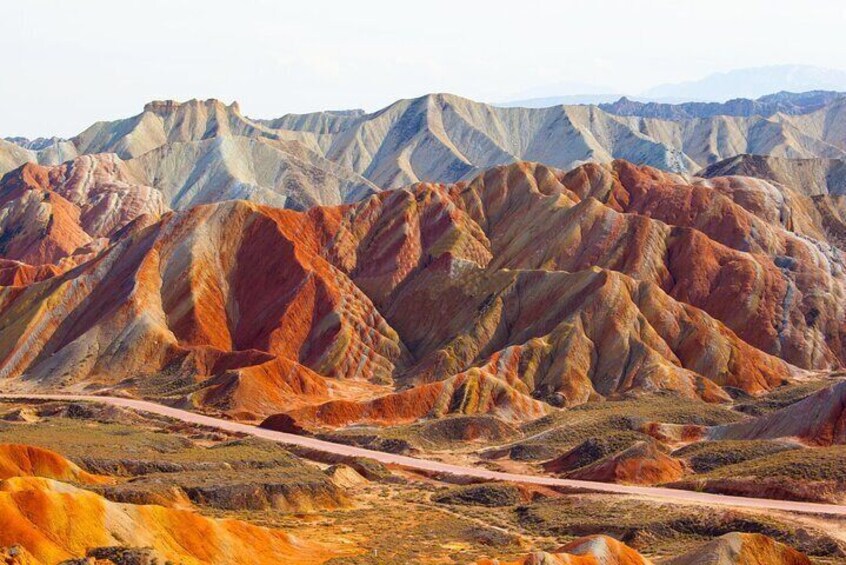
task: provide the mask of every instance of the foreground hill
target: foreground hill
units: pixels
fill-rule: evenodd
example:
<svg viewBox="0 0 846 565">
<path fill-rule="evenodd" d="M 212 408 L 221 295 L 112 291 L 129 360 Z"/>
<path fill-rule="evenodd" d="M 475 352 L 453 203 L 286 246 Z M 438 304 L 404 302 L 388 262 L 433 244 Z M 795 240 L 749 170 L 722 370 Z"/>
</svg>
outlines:
<svg viewBox="0 0 846 565">
<path fill-rule="evenodd" d="M 125 553 L 127 561 L 113 557 L 115 563 L 140 562 L 131 560 L 133 553 L 187 564 L 236 563 L 290 563 L 317 564 L 325 562 L 340 553 L 315 543 L 300 540 L 281 531 L 263 528 L 238 520 L 212 520 L 191 511 L 179 510 L 152 505 L 121 504 L 110 501 L 93 492 L 52 479 L 35 476 L 11 476 L 0 481 L 0 517 L 4 521 L 0 533 L 0 548 L 16 548 L 7 562 L 28 565 L 50 565 L 86 555 L 107 558 Z M 57 454 L 40 450 L 48 456 L 59 459 Z"/>
<path fill-rule="evenodd" d="M 667 504 L 646 499 L 591 493 L 564 493 L 527 485 L 482 482 L 460 487 L 432 476 L 424 477 L 359 458 L 345 459 L 348 464 L 314 465 L 274 443 L 186 425 L 148 414 L 91 403 L 62 402 L 32 403 L 24 401 L 0 404 L 0 442 L 24 440 L 28 445 L 0 445 L 1 459 L 18 461 L 0 481 L 0 557 L 4 563 L 53 564 L 68 559 L 117 564 L 136 563 L 310 563 L 330 562 L 378 563 L 485 562 L 484 557 L 500 555 L 500 562 L 539 563 L 541 557 L 567 563 L 659 563 L 668 556 L 685 556 L 684 564 L 719 554 L 726 563 L 808 564 L 802 553 L 808 553 L 821 563 L 833 563 L 843 555 L 829 534 L 788 515 L 772 517 L 722 507 Z M 91 482 L 83 475 L 66 473 L 77 468 L 110 475 Z M 24 410 L 30 416 L 25 420 L 15 417 Z M 770 538 L 750 532 L 765 531 Z"/>
</svg>

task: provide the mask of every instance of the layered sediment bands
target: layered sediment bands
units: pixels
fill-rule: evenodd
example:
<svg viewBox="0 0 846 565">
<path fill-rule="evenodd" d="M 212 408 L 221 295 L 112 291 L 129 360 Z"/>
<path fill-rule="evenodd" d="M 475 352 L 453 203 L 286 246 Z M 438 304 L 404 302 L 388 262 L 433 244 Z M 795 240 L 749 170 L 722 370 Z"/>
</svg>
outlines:
<svg viewBox="0 0 846 565">
<path fill-rule="evenodd" d="M 770 414 L 754 418 L 748 421 L 712 428 L 709 435 L 713 439 L 768 439 L 795 438 L 808 444 L 825 446 L 846 444 L 846 381 L 842 381 L 819 391 L 802 400 Z"/>
<path fill-rule="evenodd" d="M 305 421 L 372 422 L 491 411 L 518 422 L 540 413 L 534 401 L 560 406 L 657 390 L 718 402 L 726 400 L 725 385 L 758 395 L 787 381 L 795 369 L 769 353 L 805 367 L 838 363 L 841 281 L 836 252 L 764 221 L 771 205 L 734 190 L 686 185 L 677 177 L 621 163 L 606 167 L 586 166 L 568 174 L 538 164 L 520 163 L 490 171 L 468 185 L 424 185 L 375 195 L 355 205 L 296 212 L 233 200 L 166 215 L 150 226 L 140 216 L 113 234 L 109 248 L 89 254 L 78 268 L 39 270 L 8 260 L 0 271 L 14 285 L 0 289 L 0 371 L 23 388 L 119 385 L 144 394 L 166 395 L 251 418 L 300 408 Z M 389 393 L 427 383 L 478 382 L 480 401 L 445 409 L 422 402 L 411 415 L 401 406 L 415 395 L 436 395 L 412 390 L 381 399 Z M 722 223 L 707 215 L 715 206 L 727 217 Z M 307 407 L 337 400 L 322 412 L 309 412 Z M 450 385 L 440 383 L 437 394 L 451 399 Z M 650 213 L 681 225 L 675 226 L 649 217 Z"/>
<path fill-rule="evenodd" d="M 322 563 L 338 554 L 325 547 L 297 539 L 281 531 L 266 529 L 235 520 L 212 520 L 191 512 L 170 509 L 159 506 L 139 506 L 109 502 L 95 493 L 43 478 L 15 477 L 0 482 L 0 513 L 3 517 L 3 526 L 0 530 L 0 546 L 20 545 L 39 563 L 50 564 L 73 558 L 84 557 L 89 549 L 96 547 L 124 546 L 149 548 L 163 560 L 189 564 L 212 563 L 246 563 L 267 564 L 285 562 L 312 564 Z"/>
<path fill-rule="evenodd" d="M 495 277 L 480 269 L 454 278 L 446 267 L 439 273 L 433 273 L 420 288 L 409 285 L 396 305 L 397 311 L 407 311 L 410 303 L 436 301 L 438 295 L 456 297 L 449 304 L 456 320 L 469 319 L 468 323 L 415 366 L 413 373 L 415 380 L 432 380 L 439 374 L 457 372 L 455 368 L 470 365 L 511 382 L 521 382 L 538 397 L 561 404 L 580 404 L 596 396 L 616 396 L 632 390 L 670 390 L 716 402 L 726 397 L 717 386 L 732 385 L 753 393 L 768 390 L 789 376 L 787 365 L 750 347 L 717 322 L 695 308 L 679 303 L 650 283 L 639 282 L 618 273 L 595 268 L 575 273 L 535 271 L 499 271 Z M 424 334 L 432 322 L 424 319 L 416 328 Z M 404 324 L 394 323 L 403 332 Z"/>
<path fill-rule="evenodd" d="M 27 164 L 5 175 L 0 182 L 0 249 L 3 259 L 0 269 L 0 280 L 5 285 L 21 286 L 59 274 L 91 259 L 108 245 L 109 240 L 132 226 L 136 229 L 156 222 L 166 210 L 160 191 L 137 183 L 114 155 L 81 156 L 62 165 L 49 167 Z"/>
<path fill-rule="evenodd" d="M 26 164 L 23 168 L 11 173 L 2 179 L 2 250 L 4 258 L 38 265 L 54 263 L 60 259 L 71 255 L 79 248 L 92 243 L 93 238 L 81 227 L 80 210 L 60 195 L 41 187 L 48 184 L 46 170 Z"/>
<path fill-rule="evenodd" d="M 549 406 L 531 398 L 526 387 L 516 388 L 497 378 L 472 370 L 441 381 L 422 385 L 402 392 L 386 395 L 369 401 L 334 401 L 290 411 L 288 415 L 298 427 L 341 427 L 358 424 L 394 425 L 413 422 L 425 418 L 438 418 L 455 414 L 490 414 L 507 421 L 526 421 L 543 416 L 548 412 Z M 262 423 L 263 428 L 290 430 L 291 422 L 286 419 L 283 427 L 272 417 Z"/>
<path fill-rule="evenodd" d="M 694 119 L 686 108 L 671 105 L 653 116 L 617 115 L 606 107 L 557 105 L 549 108 L 507 108 L 492 106 L 448 94 L 430 94 L 415 99 L 401 100 L 370 114 L 359 111 L 288 115 L 268 120 L 253 120 L 243 116 L 237 104 L 227 105 L 217 100 L 161 101 L 148 103 L 140 114 L 125 119 L 98 122 L 70 140 L 17 141 L 21 146 L 0 139 L 0 174 L 28 162 L 57 163 L 83 153 L 117 153 L 122 159 L 134 160 L 168 186 L 181 204 L 208 202 L 213 195 L 227 194 L 229 198 L 254 198 L 265 204 L 298 206 L 349 202 L 376 187 L 397 188 L 417 181 L 452 182 L 466 180 L 491 167 L 523 160 L 543 162 L 566 169 L 588 162 L 607 163 L 618 157 L 670 171 L 691 173 L 720 160 L 746 153 L 784 159 L 811 158 L 842 160 L 846 157 L 843 127 L 839 127 L 846 105 L 841 97 L 821 98 L 801 109 L 802 115 L 746 115 L 759 102 L 742 99 L 738 115 L 714 115 L 715 107 Z M 624 115 L 631 112 L 631 101 L 623 101 Z"/>
<path fill-rule="evenodd" d="M 311 136 L 289 131 L 272 129 L 243 117 L 236 104 L 226 105 L 216 100 L 193 100 L 183 103 L 171 101 L 153 102 L 145 106 L 144 112 L 125 121 L 96 123 L 71 141 L 84 153 L 116 153 L 135 177 L 157 186 L 168 206 L 178 209 L 225 200 L 242 199 L 279 207 L 304 209 L 317 205 L 335 205 L 360 199 L 378 190 L 375 185 L 349 168 L 324 156 L 317 141 Z"/>
<path fill-rule="evenodd" d="M 395 363 L 405 355 L 401 342 L 367 298 L 344 275 L 318 255 L 322 214 L 305 215 L 233 201 L 169 215 L 160 223 L 125 238 L 80 269 L 27 287 L 2 289 L 2 372 L 8 378 L 26 373 L 28 381 L 70 384 L 77 382 L 113 384 L 126 378 L 154 374 L 166 368 L 173 375 L 217 375 L 208 399 L 233 380 L 263 397 L 295 405 L 326 393 L 326 379 L 390 383 Z M 286 395 L 283 384 L 296 394 Z"/>
<path fill-rule="evenodd" d="M 768 224 L 710 187 L 682 185 L 678 177 L 616 161 L 612 166 L 586 166 L 566 174 L 540 165 L 522 164 L 492 169 L 469 184 L 451 187 L 457 203 L 486 231 L 494 258 L 488 266 L 497 268 L 577 271 L 592 266 L 616 270 L 638 279 L 654 282 L 676 299 L 699 307 L 720 320 L 751 345 L 805 368 L 825 368 L 839 365 L 843 359 L 843 256 L 839 250 Z M 721 210 L 716 216 L 710 210 Z"/>
<path fill-rule="evenodd" d="M 739 155 L 715 164 L 698 173 L 703 178 L 716 180 L 710 182 L 730 180 L 739 183 L 754 183 L 779 186 L 775 193 L 786 195 L 784 205 L 779 207 L 781 218 L 790 221 L 791 229 L 797 233 L 828 241 L 841 249 L 846 249 L 846 196 L 846 161 L 822 159 L 787 159 L 761 155 Z M 808 227 L 808 219 L 813 226 Z"/>
</svg>

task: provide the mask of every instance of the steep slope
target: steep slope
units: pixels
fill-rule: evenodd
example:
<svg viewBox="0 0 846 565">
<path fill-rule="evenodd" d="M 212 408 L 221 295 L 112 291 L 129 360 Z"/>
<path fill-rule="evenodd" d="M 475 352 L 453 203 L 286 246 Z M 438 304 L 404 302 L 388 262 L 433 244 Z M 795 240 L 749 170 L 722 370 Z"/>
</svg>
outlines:
<svg viewBox="0 0 846 565">
<path fill-rule="evenodd" d="M 453 182 L 473 176 L 482 169 L 519 160 L 539 161 L 552 166 L 567 168 L 588 161 L 604 163 L 615 159 L 624 159 L 671 171 L 692 172 L 717 161 L 743 153 L 754 153 L 793 158 L 802 157 L 845 158 L 844 146 L 831 142 L 836 136 L 829 128 L 822 132 L 819 123 L 826 120 L 837 123 L 841 98 L 829 100 L 813 113 L 792 120 L 775 113 L 772 117 L 715 115 L 702 118 L 677 117 L 673 119 L 615 115 L 595 106 L 558 106 L 547 108 L 497 108 L 448 94 L 433 94 L 416 99 L 403 100 L 375 113 L 341 121 L 334 118 L 330 128 L 317 119 L 271 122 L 318 136 L 318 142 L 326 157 L 350 167 L 386 189 L 417 181 Z"/>
<path fill-rule="evenodd" d="M 373 402 L 336 402 L 292 412 L 305 425 L 344 423 L 379 423 L 445 414 L 432 406 L 428 392 L 443 395 L 442 389 L 419 387 L 452 375 L 497 381 L 554 405 L 573 405 L 603 396 L 615 397 L 633 391 L 662 389 L 715 401 L 727 399 L 715 385 L 736 387 L 756 394 L 789 379 L 790 368 L 754 349 L 700 311 L 677 302 L 654 285 L 597 268 L 573 273 L 544 271 L 558 266 L 542 256 L 550 250 L 573 249 L 573 240 L 566 237 L 569 222 L 582 220 L 582 210 L 558 217 L 545 215 L 543 205 L 557 212 L 577 205 L 580 197 L 562 186 L 563 173 L 535 165 L 522 164 L 491 171 L 472 184 L 447 187 L 426 185 L 379 195 L 349 210 L 325 253 L 370 297 L 401 337 L 416 363 L 401 371 L 401 381 L 417 389 Z M 584 245 L 594 252 L 572 267 L 585 269 L 599 259 L 594 250 L 605 247 L 593 240 Z M 549 238 L 532 231 L 549 227 Z M 534 219 L 528 226 L 520 221 L 530 217 Z M 605 209 L 594 200 L 595 209 Z"/>
<path fill-rule="evenodd" d="M 562 406 L 659 390 L 714 402 L 728 401 L 724 386 L 758 395 L 788 381 L 796 369 L 755 346 L 807 367 L 839 363 L 840 275 L 827 251 L 761 219 L 771 210 L 727 190 L 685 183 L 681 178 L 618 162 L 608 166 L 586 166 L 569 173 L 526 162 L 494 169 L 467 184 L 425 185 L 375 195 L 355 205 L 295 212 L 237 202 L 219 203 L 165 216 L 150 227 L 122 231 L 108 247 L 79 268 L 35 283 L 0 289 L 0 369 L 7 385 L 20 389 L 114 387 L 222 409 L 247 418 L 287 411 L 304 426 L 380 424 L 453 414 L 489 413 L 518 422 L 542 415 L 549 405 Z M 804 308 L 820 308 L 812 320 Z"/>
<path fill-rule="evenodd" d="M 304 209 L 319 205 L 331 205 L 358 200 L 379 190 L 376 186 L 352 172 L 315 154 L 297 141 L 285 141 L 237 136 L 218 136 L 201 140 L 169 143 L 151 150 L 136 158 L 126 161 L 126 165 L 138 177 L 154 185 L 164 193 L 165 199 L 173 209 L 186 209 L 196 205 L 227 200 L 243 199 L 278 207 Z"/>
<path fill-rule="evenodd" d="M 758 417 L 749 421 L 717 427 L 711 430 L 710 435 L 711 439 L 766 439 L 795 438 L 811 445 L 823 445 L 846 444 L 846 381 L 841 381 L 787 407 L 768 415 Z"/>
<path fill-rule="evenodd" d="M 90 259 L 107 245 L 109 239 L 127 230 L 138 229 L 157 220 L 166 210 L 160 192 L 137 182 L 114 155 L 81 156 L 61 165 L 48 167 L 26 164 L 0 179 L 0 245 L 3 259 L 0 263 L 0 283 L 7 285 L 21 285 L 51 277 Z"/>
<path fill-rule="evenodd" d="M 670 119 L 621 115 L 593 106 L 556 106 L 548 108 L 500 108 L 445 94 L 434 94 L 416 99 L 399 101 L 375 113 L 341 120 L 335 117 L 269 121 L 262 122 L 318 136 L 318 144 L 328 158 L 349 167 L 387 189 L 419 180 L 449 182 L 470 178 L 482 169 L 519 160 L 540 161 L 552 166 L 568 168 L 586 161 L 607 162 L 619 158 L 667 170 L 691 172 L 716 161 L 742 153 L 757 153 L 785 157 L 845 157 L 843 148 L 819 136 L 818 128 L 811 122 L 784 121 L 779 114 L 768 117 L 753 114 L 734 116 L 718 112 L 706 117 L 674 116 Z M 818 102 L 818 113 L 836 112 L 839 97 Z"/>
<path fill-rule="evenodd" d="M 329 205 L 356 200 L 378 190 L 376 186 L 350 170 L 322 157 L 314 135 L 270 128 L 242 116 L 237 104 L 226 105 L 216 100 L 186 102 L 160 101 L 148 103 L 141 114 L 127 119 L 95 124 L 71 140 L 81 153 L 116 153 L 137 178 L 161 190 L 169 206 L 175 209 L 185 209 L 194 205 L 234 199 L 244 199 L 275 206 L 302 209 L 317 205 Z"/>
<path fill-rule="evenodd" d="M 318 254 L 325 225 L 336 220 L 319 209 L 308 215 L 232 201 L 166 216 L 162 222 L 126 237 L 80 269 L 22 288 L 0 289 L 2 339 L 0 343 L 3 378 L 27 377 L 17 385 L 51 387 L 89 384 L 112 385 L 132 376 L 129 386 L 153 386 L 139 376 L 156 374 L 166 369 L 171 378 L 162 383 L 170 394 L 183 387 L 182 395 L 194 392 L 203 376 L 216 375 L 199 397 L 233 410 L 266 410 L 266 404 L 290 407 L 309 399 L 341 395 L 344 380 L 366 389 L 370 382 L 390 383 L 394 365 L 405 355 L 401 342 L 364 295 Z M 330 385 L 323 376 L 335 379 Z"/>
<path fill-rule="evenodd" d="M 293 207 L 354 201 L 375 187 L 396 188 L 415 182 L 454 182 L 468 180 L 490 167 L 527 159 L 566 169 L 587 162 L 607 163 L 617 158 L 670 171 L 690 173 L 721 160 L 745 153 L 769 155 L 780 158 L 846 159 L 846 128 L 835 125 L 843 121 L 843 98 L 809 95 L 801 115 L 764 112 L 766 117 L 749 108 L 734 112 L 715 110 L 704 117 L 658 111 L 656 117 L 625 115 L 641 111 L 615 107 L 609 112 L 595 106 L 557 106 L 546 108 L 499 108 L 449 94 L 431 94 L 415 99 L 401 100 L 369 115 L 359 111 L 287 115 L 277 119 L 253 120 L 243 116 L 236 104 L 226 105 L 218 101 L 150 102 L 138 116 L 111 122 L 98 122 L 67 143 L 81 153 L 115 152 L 124 160 L 145 157 L 138 167 L 147 173 L 143 181 L 158 187 L 162 182 L 173 206 L 244 196 L 277 206 L 291 195 Z M 14 146 L 16 153 L 7 150 L 5 160 L 19 165 L 23 160 L 47 159 L 42 150 L 33 152 Z M 765 108 L 790 110 L 789 101 L 776 97 Z M 320 176 L 330 181 L 330 188 L 321 190 Z"/>
<path fill-rule="evenodd" d="M 725 177 L 729 175 L 743 175 L 764 179 L 781 185 L 781 192 L 789 196 L 781 207 L 783 216 L 790 217 L 804 215 L 806 222 L 796 222 L 793 228 L 796 232 L 823 240 L 827 240 L 841 249 L 846 249 L 846 163 L 840 159 L 787 159 L 758 155 L 740 155 L 708 167 L 698 174 L 704 178 Z M 809 221 L 816 230 L 807 230 Z"/>
<path fill-rule="evenodd" d="M 795 116 L 779 115 L 779 122 L 791 126 L 804 135 L 811 137 L 840 150 L 846 148 L 846 109 L 846 96 L 837 100 L 814 112 Z M 749 153 L 764 153 L 756 151 L 749 151 Z M 827 157 L 820 154 L 819 157 Z"/>
<path fill-rule="evenodd" d="M 87 550 L 98 547 L 121 546 L 149 548 L 162 559 L 186 564 L 265 563 L 295 562 L 306 564 L 322 563 L 337 555 L 328 548 L 299 540 L 281 531 L 262 528 L 234 520 L 210 520 L 192 512 L 169 509 L 159 506 L 140 506 L 112 503 L 96 494 L 48 479 L 24 477 L 18 477 L 0 481 L 0 515 L 4 525 L 0 532 L 0 546 L 20 545 L 39 563 L 50 564 L 86 555 Z"/>
<path fill-rule="evenodd" d="M 57 193 L 50 190 L 47 170 L 28 164 L 2 178 L 0 225 L 2 231 L 2 250 L 4 259 L 37 265 L 55 263 L 63 258 L 71 256 L 79 249 L 94 242 L 94 238 L 82 228 L 79 208 Z"/>
<path fill-rule="evenodd" d="M 742 154 L 713 164 L 696 174 L 705 178 L 729 176 L 748 176 L 771 181 L 800 190 L 807 196 L 840 195 L 846 194 L 846 162 L 839 159 L 787 159 L 764 155 L 754 155 Z"/>
<path fill-rule="evenodd" d="M 585 166 L 566 174 L 541 166 L 524 164 L 492 169 L 469 184 L 451 188 L 459 206 L 483 229 L 491 244 L 493 257 L 489 267 L 578 271 L 593 266 L 616 270 L 641 280 L 653 281 L 675 298 L 698 307 L 721 320 L 752 345 L 803 367 L 824 367 L 839 363 L 843 353 L 839 336 L 844 316 L 838 297 L 843 295 L 842 253 L 768 224 L 714 189 L 686 185 L 676 178 L 661 176 L 657 171 L 617 162 L 610 167 Z M 816 293 L 816 289 L 826 288 L 830 295 Z"/>
<path fill-rule="evenodd" d="M 279 134 L 252 122 L 241 116 L 237 102 L 227 106 L 218 100 L 209 99 L 204 101 L 193 100 L 183 103 L 172 101 L 154 101 L 145 105 L 142 113 L 130 118 L 109 122 L 98 122 L 87 129 L 71 140 L 81 153 L 116 153 L 122 160 L 136 157 L 167 144 L 194 141 L 233 136 L 279 138 Z"/>
</svg>

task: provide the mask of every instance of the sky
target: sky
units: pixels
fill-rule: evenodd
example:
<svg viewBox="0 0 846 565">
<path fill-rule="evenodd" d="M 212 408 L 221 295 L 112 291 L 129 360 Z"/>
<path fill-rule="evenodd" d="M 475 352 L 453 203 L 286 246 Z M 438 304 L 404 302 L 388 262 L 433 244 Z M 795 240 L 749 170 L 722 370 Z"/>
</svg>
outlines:
<svg viewBox="0 0 846 565">
<path fill-rule="evenodd" d="M 395 100 L 433 92 L 448 92 L 487 102 L 559 94 L 584 94 L 586 88 L 635 94 L 655 85 L 686 81 L 737 68 L 784 64 L 803 64 L 846 69 L 846 4 L 841 0 L 808 0 L 800 4 L 773 0 L 684 0 L 500 1 L 427 0 L 420 2 L 376 0 L 337 1 L 195 0 L 30 0 L 5 2 L 0 24 L 0 45 L 4 54 L 0 82 L 0 136 L 72 136 L 95 122 L 138 114 L 146 101 L 157 99 L 219 98 L 228 103 L 237 99 L 245 116 L 269 119 L 286 113 L 349 108 L 378 109 Z"/>
</svg>

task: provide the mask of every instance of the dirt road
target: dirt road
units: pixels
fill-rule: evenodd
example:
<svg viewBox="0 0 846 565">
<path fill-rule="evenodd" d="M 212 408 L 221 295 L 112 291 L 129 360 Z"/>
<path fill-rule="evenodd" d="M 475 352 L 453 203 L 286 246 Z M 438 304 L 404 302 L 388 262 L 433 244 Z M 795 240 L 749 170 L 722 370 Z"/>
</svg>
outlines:
<svg viewBox="0 0 846 565">
<path fill-rule="evenodd" d="M 111 405 L 164 416 L 185 422 L 237 433 L 242 433 L 288 445 L 293 445 L 343 456 L 367 457 L 386 464 L 432 473 L 440 473 L 491 480 L 582 489 L 598 492 L 642 497 L 654 500 L 682 504 L 719 505 L 756 510 L 773 510 L 814 514 L 846 516 L 846 506 L 770 499 L 748 498 L 665 488 L 624 485 L 499 472 L 473 467 L 467 467 L 371 450 L 307 437 L 264 429 L 249 425 L 216 418 L 147 401 L 115 397 L 72 395 L 24 395 L 0 394 L 0 398 L 18 400 L 42 400 L 90 402 Z"/>
</svg>

